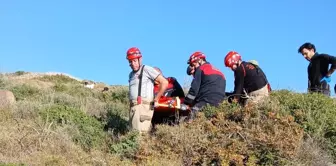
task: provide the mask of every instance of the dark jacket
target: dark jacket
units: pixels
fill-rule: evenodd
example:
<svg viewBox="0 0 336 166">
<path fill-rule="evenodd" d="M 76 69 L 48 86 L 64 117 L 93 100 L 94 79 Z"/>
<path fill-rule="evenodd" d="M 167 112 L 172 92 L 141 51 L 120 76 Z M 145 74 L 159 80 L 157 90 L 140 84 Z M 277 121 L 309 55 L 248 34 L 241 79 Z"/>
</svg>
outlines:
<svg viewBox="0 0 336 166">
<path fill-rule="evenodd" d="M 165 79 L 169 80 L 168 81 L 168 86 L 163 95 L 161 96 L 164 97 L 177 97 L 184 98 L 185 96 L 184 92 L 181 86 L 176 79 L 177 78 L 171 77 L 169 77 Z M 159 86 L 157 85 L 155 85 L 154 88 L 154 93 L 156 97 L 156 93 L 157 94 L 159 90 Z"/>
<path fill-rule="evenodd" d="M 331 68 L 335 69 L 336 67 L 336 57 L 328 55 L 329 54 L 321 54 L 315 53 L 313 57 L 312 57 L 308 66 L 308 74 L 309 88 L 321 88 L 323 85 L 323 88 L 326 84 L 325 82 L 321 83 L 320 82 L 321 79 L 326 76 L 329 70 L 329 64 L 331 64 Z"/>
<path fill-rule="evenodd" d="M 216 106 L 224 100 L 225 96 L 226 79 L 223 73 L 211 65 L 210 63 L 206 62 L 206 63 L 202 65 L 195 69 L 194 78 L 191 84 L 191 86 L 188 93 L 185 98 L 184 103 L 190 105 L 194 105 L 201 102 L 203 103 L 207 103 L 213 106 Z"/>
<path fill-rule="evenodd" d="M 248 93 L 258 90 L 267 85 L 268 83 L 266 76 L 260 67 L 257 67 L 251 63 L 243 61 L 237 68 L 234 72 L 235 82 L 234 80 L 234 85 L 235 85 L 233 94 L 238 95 L 238 96 L 244 94 L 243 89 Z"/>
</svg>

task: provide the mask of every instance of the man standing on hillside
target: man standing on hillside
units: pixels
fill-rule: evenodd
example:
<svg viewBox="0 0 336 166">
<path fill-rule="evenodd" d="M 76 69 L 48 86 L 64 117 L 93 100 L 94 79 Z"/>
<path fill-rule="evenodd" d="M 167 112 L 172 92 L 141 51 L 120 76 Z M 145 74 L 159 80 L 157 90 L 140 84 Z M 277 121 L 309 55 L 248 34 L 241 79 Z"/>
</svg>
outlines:
<svg viewBox="0 0 336 166">
<path fill-rule="evenodd" d="M 224 100 L 225 96 L 226 81 L 225 77 L 223 73 L 208 62 L 206 60 L 206 56 L 201 52 L 194 52 L 189 58 L 187 63 L 192 67 L 188 68 L 187 73 L 193 75 L 194 77 L 190 87 L 189 91 L 185 97 L 184 104 L 191 106 L 191 111 L 189 115 L 188 121 L 191 122 L 195 117 L 198 111 L 201 111 L 202 108 L 208 104 L 211 106 L 218 106 Z"/>
<path fill-rule="evenodd" d="M 336 57 L 328 55 L 329 54 L 321 54 L 317 53 L 314 44 L 310 43 L 307 42 L 300 46 L 298 50 L 298 53 L 302 54 L 306 60 L 310 62 L 308 66 L 308 91 L 310 92 L 314 92 L 321 93 L 327 96 L 330 96 L 330 88 L 329 84 L 331 80 L 330 77 L 336 68 Z M 331 64 L 330 70 L 329 68 L 329 64 Z"/>
<path fill-rule="evenodd" d="M 156 107 L 158 101 L 165 91 L 168 85 L 168 81 L 157 71 L 153 67 L 146 65 L 142 65 L 142 55 L 139 49 L 135 47 L 131 47 L 133 48 L 128 49 L 126 57 L 132 70 L 129 75 L 129 88 L 130 110 L 129 119 L 131 128 L 137 130 L 141 132 L 146 132 L 150 131 L 151 127 L 151 122 L 153 115 L 154 111 L 154 107 Z M 158 82 L 160 86 L 158 92 L 154 98 L 154 82 Z"/>
</svg>

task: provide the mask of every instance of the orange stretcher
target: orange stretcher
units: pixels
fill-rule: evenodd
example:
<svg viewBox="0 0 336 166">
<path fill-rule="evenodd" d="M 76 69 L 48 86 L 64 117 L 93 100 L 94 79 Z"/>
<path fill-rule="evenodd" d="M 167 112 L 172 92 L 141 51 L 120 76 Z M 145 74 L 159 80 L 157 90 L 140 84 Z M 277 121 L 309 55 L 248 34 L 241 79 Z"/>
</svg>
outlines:
<svg viewBox="0 0 336 166">
<path fill-rule="evenodd" d="M 181 103 L 183 103 L 184 99 L 185 98 L 173 97 L 161 97 L 159 101 L 158 102 L 158 107 L 155 108 L 154 111 L 161 112 L 174 112 L 180 109 L 181 107 Z"/>
</svg>

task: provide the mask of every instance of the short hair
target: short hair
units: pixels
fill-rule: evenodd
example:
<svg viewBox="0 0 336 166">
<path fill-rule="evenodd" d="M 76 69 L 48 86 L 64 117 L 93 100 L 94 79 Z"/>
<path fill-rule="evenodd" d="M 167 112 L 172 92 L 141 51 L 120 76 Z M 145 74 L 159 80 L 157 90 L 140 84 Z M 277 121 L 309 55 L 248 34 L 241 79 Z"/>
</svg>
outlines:
<svg viewBox="0 0 336 166">
<path fill-rule="evenodd" d="M 316 49 L 314 44 L 307 42 L 305 43 L 299 47 L 298 52 L 298 53 L 302 53 L 302 50 L 305 49 L 311 50 L 311 49 L 315 50 L 313 51 L 316 52 Z"/>
</svg>

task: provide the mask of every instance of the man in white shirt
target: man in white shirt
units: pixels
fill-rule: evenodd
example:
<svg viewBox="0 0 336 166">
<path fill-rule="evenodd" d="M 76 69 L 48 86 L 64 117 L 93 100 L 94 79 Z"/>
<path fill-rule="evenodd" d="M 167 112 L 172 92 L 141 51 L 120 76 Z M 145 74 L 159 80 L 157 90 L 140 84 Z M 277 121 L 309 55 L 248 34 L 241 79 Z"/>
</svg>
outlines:
<svg viewBox="0 0 336 166">
<path fill-rule="evenodd" d="M 131 129 L 137 130 L 141 132 L 146 132 L 150 131 L 151 127 L 151 122 L 153 115 L 154 111 L 154 107 L 156 106 L 158 101 L 165 91 L 168 85 L 168 81 L 157 71 L 153 67 L 146 65 L 142 65 L 142 55 L 139 49 L 135 47 L 131 47 L 133 48 L 128 49 L 126 57 L 132 70 L 129 75 L 129 88 L 130 110 L 130 114 L 129 120 Z M 157 81 L 160 85 L 159 91 L 154 98 L 154 82 Z"/>
</svg>

